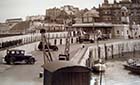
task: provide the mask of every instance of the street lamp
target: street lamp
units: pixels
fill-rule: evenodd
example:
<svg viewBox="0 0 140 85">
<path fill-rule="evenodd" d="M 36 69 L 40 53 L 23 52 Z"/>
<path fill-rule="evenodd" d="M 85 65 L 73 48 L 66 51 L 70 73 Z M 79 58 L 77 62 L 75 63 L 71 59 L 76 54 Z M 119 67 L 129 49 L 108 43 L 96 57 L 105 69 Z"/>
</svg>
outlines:
<svg viewBox="0 0 140 85">
<path fill-rule="evenodd" d="M 93 25 L 92 29 L 94 30 L 92 30 L 94 37 L 94 41 L 95 39 L 95 26 L 94 22 L 95 24 L 94 18 L 93 16 L 92 21 Z"/>
<path fill-rule="evenodd" d="M 131 35 L 134 39 L 134 33 L 133 30 L 134 32 L 133 25 L 133 20 L 132 22 L 133 13 L 130 13 L 129 18 L 129 26 L 131 33 Z"/>
</svg>

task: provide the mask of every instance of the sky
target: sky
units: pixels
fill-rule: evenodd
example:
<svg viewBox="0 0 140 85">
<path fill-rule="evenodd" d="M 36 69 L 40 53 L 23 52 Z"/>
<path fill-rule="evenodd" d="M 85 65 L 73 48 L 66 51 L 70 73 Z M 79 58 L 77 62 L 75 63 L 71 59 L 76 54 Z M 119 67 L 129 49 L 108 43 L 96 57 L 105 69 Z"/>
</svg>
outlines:
<svg viewBox="0 0 140 85">
<path fill-rule="evenodd" d="M 95 7 L 99 7 L 97 6 L 102 3 L 105 0 L 0 0 L 0 22 L 4 22 L 6 19 L 15 18 L 21 18 L 25 19 L 26 16 L 39 15 L 45 15 L 45 10 L 49 8 L 57 7 L 61 7 L 65 5 L 72 5 L 76 7 L 79 7 L 80 9 L 87 8 L 89 9 L 95 6 Z M 111 2 L 114 0 L 109 0 L 109 2 Z"/>
</svg>

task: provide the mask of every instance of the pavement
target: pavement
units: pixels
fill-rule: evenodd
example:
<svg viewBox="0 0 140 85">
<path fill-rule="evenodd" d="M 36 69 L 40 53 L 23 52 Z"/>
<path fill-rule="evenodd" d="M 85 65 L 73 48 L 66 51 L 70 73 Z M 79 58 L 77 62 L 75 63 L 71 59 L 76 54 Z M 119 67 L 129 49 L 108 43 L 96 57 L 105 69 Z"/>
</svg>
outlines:
<svg viewBox="0 0 140 85">
<path fill-rule="evenodd" d="M 9 69 L 13 66 L 9 65 L 6 65 L 3 58 L 4 57 L 0 58 L 0 73 L 4 72 L 4 71 Z"/>
<path fill-rule="evenodd" d="M 1 58 L 0 59 L 0 73 L 4 72 L 9 69 L 13 67 L 15 65 L 7 65 L 5 62 L 3 57 Z M 72 57 L 73 56 L 77 53 L 80 48 L 81 45 L 79 44 L 80 45 L 74 44 L 69 48 L 71 48 L 70 53 L 70 60 Z M 59 51 L 54 52 L 56 51 L 52 52 L 53 57 L 54 56 L 56 56 L 52 58 L 57 59 L 57 56 L 60 56 L 58 55 L 64 52 L 64 45 L 59 45 L 61 46 L 57 46 L 59 47 Z M 39 54 L 41 53 L 40 51 Z M 34 52 L 33 54 L 35 54 Z M 75 47 L 76 47 L 76 48 L 75 49 Z M 36 54 L 36 56 L 37 56 L 37 55 Z"/>
</svg>

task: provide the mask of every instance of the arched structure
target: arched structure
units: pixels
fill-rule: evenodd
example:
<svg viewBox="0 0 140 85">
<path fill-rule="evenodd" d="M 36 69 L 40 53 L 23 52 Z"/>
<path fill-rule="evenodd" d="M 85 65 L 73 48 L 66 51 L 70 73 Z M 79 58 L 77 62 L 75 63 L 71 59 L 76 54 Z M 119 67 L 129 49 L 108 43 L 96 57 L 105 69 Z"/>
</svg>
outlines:
<svg viewBox="0 0 140 85">
<path fill-rule="evenodd" d="M 44 85 L 90 85 L 91 75 L 90 73 L 91 71 L 88 67 L 82 66 L 73 62 L 67 61 L 56 61 L 54 62 L 49 63 L 45 65 L 44 66 Z"/>
</svg>

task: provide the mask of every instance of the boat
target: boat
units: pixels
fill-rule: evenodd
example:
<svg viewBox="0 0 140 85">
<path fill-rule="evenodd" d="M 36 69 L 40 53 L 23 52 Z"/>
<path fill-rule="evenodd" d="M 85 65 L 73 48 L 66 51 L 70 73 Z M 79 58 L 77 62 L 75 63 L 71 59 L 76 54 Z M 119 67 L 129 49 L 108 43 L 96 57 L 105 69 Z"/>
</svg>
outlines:
<svg viewBox="0 0 140 85">
<path fill-rule="evenodd" d="M 92 71 L 95 72 L 105 72 L 106 66 L 104 62 L 100 59 L 97 61 L 96 61 L 92 67 Z"/>
<path fill-rule="evenodd" d="M 132 72 L 138 74 L 140 74 L 140 63 L 137 61 L 133 59 L 133 60 L 133 62 L 129 62 L 132 61 L 132 60 L 131 60 L 129 59 L 125 65 L 124 63 L 124 68 L 131 71 Z"/>
</svg>

